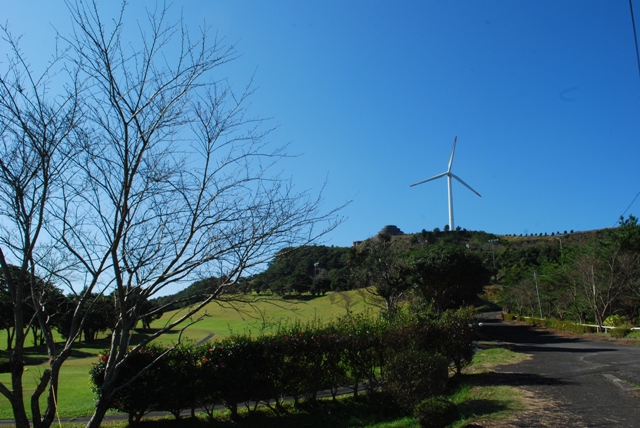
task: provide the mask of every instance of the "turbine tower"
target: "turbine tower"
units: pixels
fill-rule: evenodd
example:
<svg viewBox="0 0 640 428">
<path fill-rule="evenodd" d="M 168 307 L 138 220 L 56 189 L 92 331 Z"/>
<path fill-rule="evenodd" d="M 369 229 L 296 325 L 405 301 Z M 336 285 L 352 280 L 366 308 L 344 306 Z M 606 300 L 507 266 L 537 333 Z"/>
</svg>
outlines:
<svg viewBox="0 0 640 428">
<path fill-rule="evenodd" d="M 422 181 L 412 184 L 411 187 L 415 186 L 446 176 L 448 183 L 448 192 L 449 214 L 449 230 L 454 231 L 453 199 L 452 194 L 452 178 L 454 178 L 476 194 L 481 197 L 481 195 L 461 179 L 457 176 L 451 172 L 452 164 L 456 145 L 457 135 L 454 139 L 453 146 L 447 171 Z"/>
</svg>

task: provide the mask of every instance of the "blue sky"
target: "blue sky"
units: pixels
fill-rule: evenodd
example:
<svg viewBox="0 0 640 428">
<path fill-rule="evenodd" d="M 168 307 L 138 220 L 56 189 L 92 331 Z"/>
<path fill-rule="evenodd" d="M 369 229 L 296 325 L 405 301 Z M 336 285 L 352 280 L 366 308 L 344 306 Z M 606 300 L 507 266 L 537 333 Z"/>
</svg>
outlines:
<svg viewBox="0 0 640 428">
<path fill-rule="evenodd" d="M 411 184 L 446 170 L 454 137 L 459 136 L 452 170 L 482 195 L 481 199 L 456 182 L 453 187 L 456 226 L 501 234 L 517 234 L 597 229 L 614 226 L 622 213 L 640 215 L 640 184 L 640 81 L 628 0 L 530 0 L 316 1 L 175 1 L 171 9 L 177 17 L 180 13 L 193 30 L 205 24 L 229 43 L 235 43 L 240 57 L 219 71 L 239 88 L 254 74 L 257 91 L 252 100 L 251 113 L 272 119 L 279 126 L 270 138 L 275 144 L 290 143 L 288 153 L 301 155 L 280 165 L 300 190 L 318 191 L 326 179 L 324 204 L 327 209 L 353 200 L 342 212 L 348 219 L 324 239 L 327 245 L 347 246 L 376 234 L 384 225 L 393 224 L 409 234 L 448 224 L 446 179 L 410 188 Z M 35 64 L 48 57 L 54 45 L 52 25 L 64 32 L 69 22 L 63 0 L 0 1 L 2 18 L 16 34 L 24 34 L 22 48 Z M 141 17 L 142 6 L 154 7 L 155 1 L 134 1 L 131 19 Z M 633 4 L 640 25 L 640 1 Z"/>
</svg>

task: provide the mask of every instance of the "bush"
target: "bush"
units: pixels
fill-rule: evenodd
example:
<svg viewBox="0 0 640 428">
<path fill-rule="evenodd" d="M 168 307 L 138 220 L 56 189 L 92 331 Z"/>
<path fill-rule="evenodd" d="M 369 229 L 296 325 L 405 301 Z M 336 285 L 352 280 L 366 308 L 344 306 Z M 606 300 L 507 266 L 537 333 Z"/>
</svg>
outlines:
<svg viewBox="0 0 640 428">
<path fill-rule="evenodd" d="M 440 347 L 439 352 L 449 359 L 457 375 L 461 374 L 463 368 L 471 363 L 474 353 L 474 348 L 475 328 L 477 324 L 475 310 L 469 307 L 452 310 L 448 310 L 442 313 L 439 320 L 438 325 L 441 336 Z"/>
<path fill-rule="evenodd" d="M 383 392 L 391 395 L 401 409 L 410 412 L 422 399 L 443 394 L 445 390 L 448 378 L 448 359 L 441 355 L 413 349 L 401 351 L 390 358 L 385 367 L 382 384 Z"/>
<path fill-rule="evenodd" d="M 619 315 L 620 314 L 614 314 L 609 316 L 603 321 L 603 325 L 606 326 L 621 327 L 625 326 L 630 323 L 629 319 L 627 317 Z"/>
<path fill-rule="evenodd" d="M 609 335 L 610 333 L 611 337 L 618 338 L 623 338 L 627 336 L 631 331 L 632 325 L 630 324 L 624 324 L 622 325 L 609 330 Z"/>
<path fill-rule="evenodd" d="M 427 428 L 443 428 L 449 425 L 458 419 L 460 416 L 459 410 L 455 403 L 443 397 L 432 397 L 424 400 L 417 405 L 414 410 L 414 416 L 420 427 Z"/>
<path fill-rule="evenodd" d="M 0 373 L 8 373 L 11 371 L 10 360 L 8 357 L 0 356 Z"/>
<path fill-rule="evenodd" d="M 348 383 L 354 386 L 354 396 L 358 395 L 358 386 L 364 383 L 368 393 L 376 391 L 379 385 L 379 368 L 383 363 L 384 345 L 384 332 L 388 327 L 385 321 L 369 312 L 361 314 L 349 315 L 335 321 L 333 327 L 340 338 L 342 346 L 342 361 L 348 379 Z"/>
<path fill-rule="evenodd" d="M 503 316 L 503 320 L 508 321 L 517 321 L 518 318 L 516 314 L 508 313 L 504 313 Z"/>
<path fill-rule="evenodd" d="M 158 394 L 163 384 L 163 373 L 167 372 L 165 365 L 166 359 L 162 359 L 151 367 L 134 381 L 124 386 L 128 382 L 144 368 L 149 366 L 156 358 L 166 350 L 156 345 L 151 345 L 130 355 L 126 363 L 122 365 L 121 371 L 117 381 L 117 387 L 121 387 L 112 398 L 110 408 L 129 414 L 129 424 L 132 425 L 140 421 L 143 415 L 150 411 L 158 402 Z M 93 365 L 90 371 L 90 379 L 94 391 L 97 395 L 103 382 L 108 356 L 101 355 L 98 362 Z"/>
</svg>

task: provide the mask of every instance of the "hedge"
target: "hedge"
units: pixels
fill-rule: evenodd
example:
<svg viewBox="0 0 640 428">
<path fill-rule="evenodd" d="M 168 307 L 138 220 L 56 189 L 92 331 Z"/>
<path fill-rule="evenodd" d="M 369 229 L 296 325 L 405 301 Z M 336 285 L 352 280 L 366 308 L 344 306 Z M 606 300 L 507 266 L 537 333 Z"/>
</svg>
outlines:
<svg viewBox="0 0 640 428">
<path fill-rule="evenodd" d="M 355 394 L 363 383 L 370 392 L 386 387 L 397 400 L 401 367 L 394 367 L 412 360 L 425 371 L 424 386 L 417 387 L 413 403 L 442 392 L 442 381 L 447 378 L 447 363 L 458 373 L 473 357 L 473 310 L 462 309 L 437 315 L 433 313 L 404 314 L 392 322 L 367 314 L 346 316 L 324 326 L 318 322 L 282 324 L 274 335 L 253 338 L 249 335 L 236 335 L 226 339 L 197 346 L 187 343 L 169 349 L 151 345 L 133 354 L 121 366 L 117 390 L 111 402 L 111 408 L 129 414 L 130 424 L 135 424 L 148 411 L 169 411 L 178 419 L 182 409 L 204 408 L 212 417 L 213 404 L 222 404 L 228 408 L 233 419 L 237 418 L 238 406 L 243 403 L 273 403 L 279 409 L 285 396 L 293 397 L 296 406 L 302 399 L 313 404 L 320 390 L 331 390 L 334 400 L 340 386 L 352 386 Z M 91 369 L 91 381 L 96 392 L 101 386 L 108 359 L 104 354 Z M 442 373 L 440 362 L 445 365 L 444 379 Z M 394 381 L 384 373 L 395 374 Z"/>
</svg>

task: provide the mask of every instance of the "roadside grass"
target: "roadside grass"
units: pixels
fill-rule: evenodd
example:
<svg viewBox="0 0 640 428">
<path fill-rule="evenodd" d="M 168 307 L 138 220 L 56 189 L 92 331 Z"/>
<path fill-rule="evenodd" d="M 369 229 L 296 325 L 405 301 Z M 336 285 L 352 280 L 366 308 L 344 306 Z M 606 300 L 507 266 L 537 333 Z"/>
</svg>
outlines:
<svg viewBox="0 0 640 428">
<path fill-rule="evenodd" d="M 295 409 L 290 403 L 285 403 L 284 410 L 277 413 L 265 406 L 249 413 L 246 409 L 239 410 L 237 421 L 231 421 L 227 411 L 220 411 L 215 413 L 213 422 L 207 415 L 199 415 L 195 418 L 188 417 L 177 420 L 171 417 L 146 419 L 137 424 L 138 428 L 155 427 L 164 428 L 195 427 L 264 428 L 298 427 L 319 428 L 331 427 L 336 428 L 366 427 L 375 428 L 418 428 L 419 426 L 413 417 L 398 417 L 397 413 L 391 412 L 385 415 L 380 415 L 380 408 L 365 397 L 343 396 L 334 401 L 330 399 L 318 400 L 315 405 L 303 405 Z M 124 422 L 108 426 L 119 427 L 128 427 Z M 67 428 L 72 426 L 62 425 Z"/>
<path fill-rule="evenodd" d="M 626 337 L 626 338 L 635 339 L 640 339 L 640 330 L 632 330 Z"/>
<path fill-rule="evenodd" d="M 487 349 L 483 349 L 474 355 L 472 364 L 465 370 L 465 373 L 478 374 L 489 371 L 492 368 L 499 365 L 515 364 L 531 358 L 531 355 L 515 352 L 503 347 L 485 345 Z"/>
<path fill-rule="evenodd" d="M 453 391 L 449 398 L 458 405 L 462 418 L 451 427 L 461 428 L 473 423 L 479 423 L 483 424 L 489 421 L 497 421 L 505 419 L 512 414 L 523 409 L 524 405 L 521 392 L 515 388 L 501 385 L 494 385 L 487 381 L 492 372 L 492 368 L 501 365 L 515 364 L 530 358 L 527 354 L 518 353 L 505 348 L 495 346 L 480 350 L 474 356 L 472 363 L 456 381 L 453 387 Z"/>
</svg>

